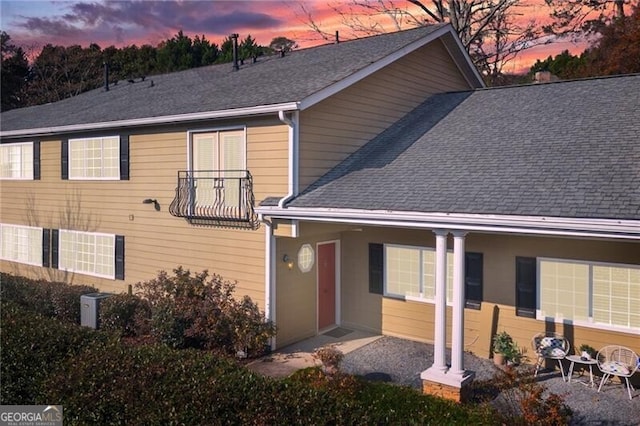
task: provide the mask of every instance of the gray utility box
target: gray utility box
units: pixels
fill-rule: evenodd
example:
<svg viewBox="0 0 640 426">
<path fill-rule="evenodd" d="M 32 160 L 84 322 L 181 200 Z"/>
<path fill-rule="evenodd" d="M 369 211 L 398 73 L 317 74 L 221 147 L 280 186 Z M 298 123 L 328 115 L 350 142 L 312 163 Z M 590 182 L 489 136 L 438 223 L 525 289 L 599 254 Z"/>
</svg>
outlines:
<svg viewBox="0 0 640 426">
<path fill-rule="evenodd" d="M 81 326 L 86 326 L 95 329 L 99 328 L 99 320 L 100 302 L 112 295 L 108 293 L 91 293 L 89 294 L 81 295 L 80 299 L 81 309 Z"/>
</svg>

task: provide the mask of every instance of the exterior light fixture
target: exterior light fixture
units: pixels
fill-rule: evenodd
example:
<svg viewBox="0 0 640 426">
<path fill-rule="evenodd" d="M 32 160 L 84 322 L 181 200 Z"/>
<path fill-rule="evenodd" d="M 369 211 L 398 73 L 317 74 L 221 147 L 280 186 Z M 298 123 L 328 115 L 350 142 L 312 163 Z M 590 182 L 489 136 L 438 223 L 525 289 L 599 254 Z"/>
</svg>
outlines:
<svg viewBox="0 0 640 426">
<path fill-rule="evenodd" d="M 293 269 L 294 264 L 293 259 L 292 259 L 286 254 L 285 254 L 282 259 L 283 263 L 285 263 L 286 264 L 288 269 L 291 270 Z"/>
<path fill-rule="evenodd" d="M 157 200 L 158 199 L 153 199 L 147 198 L 142 201 L 143 204 L 153 204 L 156 211 L 160 211 L 160 206 Z"/>
</svg>

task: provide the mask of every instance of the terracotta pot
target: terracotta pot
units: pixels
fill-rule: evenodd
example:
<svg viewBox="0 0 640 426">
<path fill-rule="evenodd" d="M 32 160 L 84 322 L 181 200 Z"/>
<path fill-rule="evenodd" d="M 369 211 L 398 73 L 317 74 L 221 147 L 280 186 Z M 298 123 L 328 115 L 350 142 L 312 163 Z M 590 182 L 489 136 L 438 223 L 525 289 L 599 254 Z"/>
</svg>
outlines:
<svg viewBox="0 0 640 426">
<path fill-rule="evenodd" d="M 493 356 L 494 363 L 499 366 L 505 365 L 505 358 L 503 354 L 501 353 L 494 353 Z"/>
</svg>

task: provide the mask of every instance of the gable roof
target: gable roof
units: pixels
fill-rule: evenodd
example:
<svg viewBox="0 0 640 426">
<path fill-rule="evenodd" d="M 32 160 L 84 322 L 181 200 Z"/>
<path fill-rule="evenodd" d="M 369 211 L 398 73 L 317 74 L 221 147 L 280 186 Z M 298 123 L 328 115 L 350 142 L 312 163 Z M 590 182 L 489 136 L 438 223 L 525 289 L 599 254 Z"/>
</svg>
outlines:
<svg viewBox="0 0 640 426">
<path fill-rule="evenodd" d="M 640 220 L 640 121 L 636 118 L 640 107 L 640 75 L 625 76 L 481 90 L 435 95 L 327 173 L 286 206 L 291 208 L 343 210 L 350 209 L 362 210 L 493 215 L 513 215 Z"/>
<path fill-rule="evenodd" d="M 438 38 L 442 39 L 472 87 L 482 87 L 481 78 L 473 67 L 450 26 L 441 24 L 295 51 L 283 56 L 262 57 L 255 63 L 244 63 L 237 72 L 232 71 L 232 63 L 202 67 L 169 74 L 149 76 L 146 80 L 130 83 L 123 81 L 116 85 L 111 84 L 108 92 L 100 88 L 54 103 L 13 110 L 1 114 L 2 137 L 27 136 L 67 131 L 91 130 L 124 126 L 165 123 L 231 116 L 245 115 L 283 110 L 303 109 L 370 74 L 385 65 Z"/>
</svg>

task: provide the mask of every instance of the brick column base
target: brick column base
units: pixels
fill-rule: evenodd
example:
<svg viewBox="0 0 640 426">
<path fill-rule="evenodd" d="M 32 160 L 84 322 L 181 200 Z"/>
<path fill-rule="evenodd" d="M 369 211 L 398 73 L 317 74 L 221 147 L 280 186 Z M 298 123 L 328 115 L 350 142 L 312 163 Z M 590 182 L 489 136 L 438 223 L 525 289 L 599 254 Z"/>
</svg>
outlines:
<svg viewBox="0 0 640 426">
<path fill-rule="evenodd" d="M 473 380 L 470 380 L 464 383 L 459 387 L 423 379 L 422 382 L 422 390 L 424 394 L 427 394 L 458 402 L 465 402 L 469 400 L 471 396 L 471 388 L 470 384 Z"/>
</svg>

